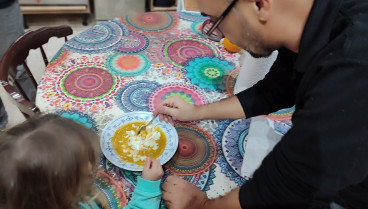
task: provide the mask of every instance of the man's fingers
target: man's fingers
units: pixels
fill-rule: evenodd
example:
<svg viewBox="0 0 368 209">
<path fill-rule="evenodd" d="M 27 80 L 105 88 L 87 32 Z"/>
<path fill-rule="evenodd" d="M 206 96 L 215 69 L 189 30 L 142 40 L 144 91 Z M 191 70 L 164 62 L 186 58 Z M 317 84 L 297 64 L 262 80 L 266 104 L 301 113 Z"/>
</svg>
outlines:
<svg viewBox="0 0 368 209">
<path fill-rule="evenodd" d="M 165 204 L 168 209 L 172 208 L 172 203 L 170 201 L 166 200 L 165 199 Z"/>
<path fill-rule="evenodd" d="M 166 115 L 164 115 L 164 121 L 167 122 L 168 122 L 168 116 Z"/>
<path fill-rule="evenodd" d="M 164 120 L 164 115 L 163 114 L 159 114 L 159 120 L 162 121 Z"/>
<path fill-rule="evenodd" d="M 175 122 L 174 124 L 174 121 L 172 117 L 169 117 L 168 120 L 169 123 L 174 126 Z"/>
<path fill-rule="evenodd" d="M 176 184 L 176 183 L 167 182 L 166 180 L 165 184 L 164 182 L 161 187 L 164 192 L 168 193 L 172 194 L 170 193 L 175 193 L 175 189 L 178 189 L 174 187 L 177 185 Z"/>
<path fill-rule="evenodd" d="M 174 196 L 172 195 L 173 193 L 166 190 L 167 188 L 162 187 L 162 198 L 163 200 L 171 202 L 171 198 Z"/>
<path fill-rule="evenodd" d="M 175 116 L 177 114 L 178 110 L 177 108 L 165 106 L 160 107 L 162 108 L 163 115 L 164 114 L 170 116 Z"/>
<path fill-rule="evenodd" d="M 163 192 L 164 193 L 170 192 L 168 190 L 168 185 L 169 184 L 165 183 L 161 185 L 161 188 Z"/>
</svg>

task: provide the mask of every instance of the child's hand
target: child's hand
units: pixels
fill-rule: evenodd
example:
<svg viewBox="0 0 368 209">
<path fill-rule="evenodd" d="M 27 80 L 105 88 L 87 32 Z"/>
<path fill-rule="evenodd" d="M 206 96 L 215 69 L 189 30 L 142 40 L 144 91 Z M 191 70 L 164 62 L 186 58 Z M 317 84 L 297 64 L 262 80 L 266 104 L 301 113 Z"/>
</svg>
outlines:
<svg viewBox="0 0 368 209">
<path fill-rule="evenodd" d="M 164 174 L 163 169 L 159 161 L 156 159 L 151 158 L 147 157 L 143 170 L 142 177 L 143 178 L 147 180 L 154 181 L 160 180 L 163 175 Z"/>
</svg>

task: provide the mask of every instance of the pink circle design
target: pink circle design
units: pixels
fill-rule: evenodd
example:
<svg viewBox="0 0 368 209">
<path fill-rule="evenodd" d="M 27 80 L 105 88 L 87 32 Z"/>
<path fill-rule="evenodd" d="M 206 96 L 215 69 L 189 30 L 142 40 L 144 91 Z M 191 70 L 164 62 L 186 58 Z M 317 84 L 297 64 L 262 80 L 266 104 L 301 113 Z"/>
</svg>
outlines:
<svg viewBox="0 0 368 209">
<path fill-rule="evenodd" d="M 72 71 L 68 74 L 66 76 L 62 81 L 62 86 L 66 94 L 74 97 L 81 98 L 96 98 L 101 97 L 109 93 L 113 88 L 116 82 L 114 77 L 107 71 L 101 68 L 91 67 L 86 67 L 84 68 L 80 68 L 74 71 Z"/>
<path fill-rule="evenodd" d="M 176 128 L 179 138 L 179 142 L 177 151 L 173 157 L 166 166 L 172 173 L 179 175 L 194 175 L 202 173 L 206 170 L 215 162 L 216 158 L 216 144 L 214 139 L 212 135 L 203 129 L 195 125 L 184 123 L 176 124 L 175 128 Z"/>
<path fill-rule="evenodd" d="M 186 101 L 192 104 L 198 105 L 202 105 L 207 103 L 207 101 L 203 95 L 195 88 L 191 86 L 186 85 L 177 83 L 173 83 L 169 84 L 163 85 L 155 89 L 149 98 L 149 108 L 152 112 L 156 110 L 157 105 L 161 103 L 161 101 L 162 101 L 169 98 L 173 96 L 178 96 L 185 100 Z"/>
<path fill-rule="evenodd" d="M 215 51 L 212 47 L 205 43 L 200 41 L 189 39 L 178 39 L 180 40 L 175 40 L 168 43 L 165 48 L 165 56 L 176 65 L 182 67 L 188 64 L 188 62 L 195 58 L 202 57 L 213 57 L 217 56 L 216 52 Z"/>
<path fill-rule="evenodd" d="M 178 23 L 178 18 L 176 14 L 175 13 L 165 12 L 146 12 L 127 16 L 123 19 L 121 21 L 125 21 L 129 26 L 133 27 L 132 30 L 136 29 L 150 33 L 156 33 L 166 31 L 171 29 L 177 25 Z"/>
</svg>

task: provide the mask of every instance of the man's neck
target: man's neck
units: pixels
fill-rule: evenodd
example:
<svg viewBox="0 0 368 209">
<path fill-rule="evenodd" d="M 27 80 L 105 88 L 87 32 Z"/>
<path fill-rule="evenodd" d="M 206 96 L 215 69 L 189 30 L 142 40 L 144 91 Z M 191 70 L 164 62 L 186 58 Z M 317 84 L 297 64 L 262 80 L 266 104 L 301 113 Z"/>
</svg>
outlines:
<svg viewBox="0 0 368 209">
<path fill-rule="evenodd" d="M 314 3 L 314 0 L 302 0 L 298 1 L 292 0 L 287 0 L 285 1 L 281 1 L 283 5 L 284 14 L 282 20 L 280 24 L 283 30 L 281 30 L 284 35 L 283 41 L 285 47 L 298 54 L 299 50 L 300 42 L 302 37 L 305 26 Z"/>
</svg>

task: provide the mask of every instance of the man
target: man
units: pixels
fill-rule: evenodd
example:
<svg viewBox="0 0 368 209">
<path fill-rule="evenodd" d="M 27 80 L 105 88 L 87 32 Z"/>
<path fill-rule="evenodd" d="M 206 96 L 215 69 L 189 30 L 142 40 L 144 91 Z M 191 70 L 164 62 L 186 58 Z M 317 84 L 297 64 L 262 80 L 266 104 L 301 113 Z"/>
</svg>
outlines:
<svg viewBox="0 0 368 209">
<path fill-rule="evenodd" d="M 282 108 L 290 107 L 295 104 L 295 112 L 292 120 L 293 126 L 263 161 L 251 180 L 223 197 L 209 200 L 206 195 L 193 185 L 177 177 L 169 177 L 163 185 L 163 198 L 170 209 L 190 208 L 195 209 L 276 208 L 351 208 L 368 208 L 368 52 L 368 1 L 353 0 L 198 0 L 200 9 L 214 21 L 214 27 L 205 31 L 207 37 L 215 39 L 222 33 L 232 42 L 248 51 L 255 57 L 266 57 L 275 49 L 279 50 L 278 58 L 265 78 L 252 87 L 234 96 L 218 102 L 201 106 L 193 106 L 176 97 L 164 100 L 155 114 L 160 114 L 160 118 L 170 122 L 174 119 L 186 121 L 193 120 L 235 118 L 247 118 L 276 111 Z"/>
</svg>

